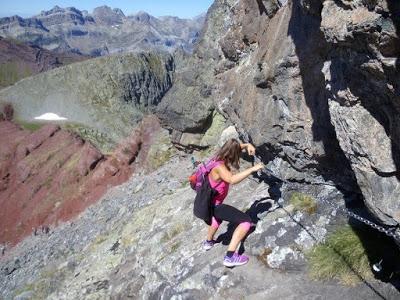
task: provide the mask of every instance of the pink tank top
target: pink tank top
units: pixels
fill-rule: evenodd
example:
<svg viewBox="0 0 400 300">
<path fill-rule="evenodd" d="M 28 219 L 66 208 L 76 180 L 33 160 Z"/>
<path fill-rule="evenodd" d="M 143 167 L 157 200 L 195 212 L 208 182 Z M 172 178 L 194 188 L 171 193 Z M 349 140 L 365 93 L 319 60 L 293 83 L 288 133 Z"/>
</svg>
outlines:
<svg viewBox="0 0 400 300">
<path fill-rule="evenodd" d="M 209 174 L 209 181 L 212 188 L 215 189 L 218 193 L 218 195 L 214 197 L 213 201 L 213 205 L 218 205 L 222 203 L 226 197 L 228 193 L 229 189 L 229 183 L 226 182 L 221 179 L 222 180 L 218 182 L 213 180 Z M 216 165 L 217 166 L 219 165 L 223 162 L 221 162 Z"/>
</svg>

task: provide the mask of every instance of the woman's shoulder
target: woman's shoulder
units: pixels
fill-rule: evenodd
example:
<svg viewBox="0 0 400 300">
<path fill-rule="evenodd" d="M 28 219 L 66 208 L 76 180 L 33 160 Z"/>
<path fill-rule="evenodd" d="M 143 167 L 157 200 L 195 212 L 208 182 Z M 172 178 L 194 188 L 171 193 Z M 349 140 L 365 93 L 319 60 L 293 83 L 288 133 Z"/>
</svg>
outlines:
<svg viewBox="0 0 400 300">
<path fill-rule="evenodd" d="M 223 173 L 230 172 L 230 170 L 228 166 L 226 165 L 224 161 L 220 161 L 222 162 L 218 162 L 213 169 L 218 173 L 223 172 Z"/>
<path fill-rule="evenodd" d="M 225 167 L 225 162 L 222 160 L 215 160 L 214 163 L 215 167 Z"/>
</svg>

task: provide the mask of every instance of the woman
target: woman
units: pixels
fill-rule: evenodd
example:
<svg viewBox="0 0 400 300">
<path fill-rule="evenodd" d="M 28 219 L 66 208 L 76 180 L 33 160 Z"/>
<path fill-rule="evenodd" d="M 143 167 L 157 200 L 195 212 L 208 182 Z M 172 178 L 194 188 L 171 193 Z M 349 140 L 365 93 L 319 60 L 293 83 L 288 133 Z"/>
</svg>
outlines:
<svg viewBox="0 0 400 300">
<path fill-rule="evenodd" d="M 255 148 L 250 144 L 241 144 L 235 139 L 229 139 L 218 152 L 216 156 L 217 165 L 212 170 L 209 175 L 210 186 L 215 189 L 218 193 L 213 200 L 214 212 L 211 224 L 208 229 L 207 240 L 203 242 L 203 248 L 207 250 L 211 249 L 215 243 L 213 239 L 222 221 L 227 221 L 236 224 L 238 224 L 233 234 L 226 254 L 224 258 L 223 264 L 228 267 L 243 265 L 247 263 L 249 259 L 247 256 L 238 254 L 236 250 L 239 244 L 246 235 L 252 225 L 251 218 L 243 212 L 229 205 L 223 204 L 224 200 L 227 196 L 230 184 L 237 184 L 246 178 L 254 172 L 264 168 L 264 164 L 258 164 L 239 173 L 235 174 L 231 174 L 231 168 L 239 169 L 239 161 L 242 150 L 246 149 L 249 155 L 255 155 Z"/>
</svg>

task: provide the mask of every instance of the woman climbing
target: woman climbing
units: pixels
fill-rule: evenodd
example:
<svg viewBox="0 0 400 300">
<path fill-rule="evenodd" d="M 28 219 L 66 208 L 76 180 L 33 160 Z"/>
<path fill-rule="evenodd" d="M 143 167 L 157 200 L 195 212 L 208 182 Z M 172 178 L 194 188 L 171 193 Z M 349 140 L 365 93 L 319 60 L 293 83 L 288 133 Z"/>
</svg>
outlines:
<svg viewBox="0 0 400 300">
<path fill-rule="evenodd" d="M 203 249 L 208 250 L 212 248 L 215 243 L 213 238 L 219 227 L 222 221 L 227 221 L 238 225 L 233 234 L 224 259 L 223 264 L 228 267 L 243 265 L 247 263 L 249 259 L 247 256 L 238 254 L 236 251 L 240 243 L 246 235 L 252 225 L 251 217 L 243 212 L 229 205 L 223 204 L 224 200 L 227 196 L 230 184 L 237 184 L 246 178 L 254 172 L 264 168 L 264 165 L 260 163 L 239 173 L 235 174 L 231 174 L 231 168 L 239 169 L 239 161 L 241 152 L 245 149 L 249 155 L 255 155 L 255 148 L 250 144 L 241 144 L 235 139 L 229 139 L 217 153 L 215 159 L 216 165 L 209 174 L 210 186 L 218 192 L 212 201 L 214 207 L 214 211 L 211 224 L 208 229 L 207 239 L 203 243 Z"/>
</svg>

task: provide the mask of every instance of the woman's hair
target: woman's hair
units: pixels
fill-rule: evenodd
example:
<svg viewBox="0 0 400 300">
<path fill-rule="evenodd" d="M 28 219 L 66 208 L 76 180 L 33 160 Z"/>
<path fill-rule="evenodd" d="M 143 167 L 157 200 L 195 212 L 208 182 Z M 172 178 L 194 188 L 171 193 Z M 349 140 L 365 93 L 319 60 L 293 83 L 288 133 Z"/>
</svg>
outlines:
<svg viewBox="0 0 400 300">
<path fill-rule="evenodd" d="M 225 164 L 229 171 L 231 166 L 235 168 L 235 169 L 239 169 L 239 162 L 241 151 L 240 143 L 235 139 L 230 139 L 225 143 L 219 151 L 218 151 L 216 156 L 217 160 L 223 160 Z"/>
</svg>

